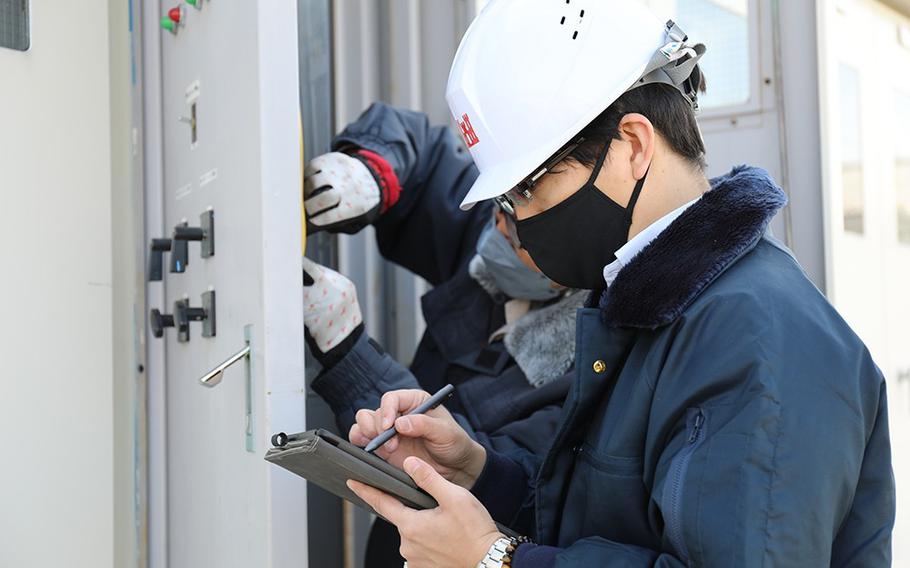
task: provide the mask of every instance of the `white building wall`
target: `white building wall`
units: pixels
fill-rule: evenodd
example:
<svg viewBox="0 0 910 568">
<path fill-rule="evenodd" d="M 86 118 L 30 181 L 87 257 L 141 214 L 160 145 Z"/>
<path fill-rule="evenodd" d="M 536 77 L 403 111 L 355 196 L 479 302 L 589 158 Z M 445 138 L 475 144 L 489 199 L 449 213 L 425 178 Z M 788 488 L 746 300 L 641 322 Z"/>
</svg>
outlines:
<svg viewBox="0 0 910 568">
<path fill-rule="evenodd" d="M 54 566 L 93 567 L 123 566 L 136 557 L 131 451 L 120 452 L 134 440 L 130 431 L 115 442 L 115 422 L 134 426 L 122 413 L 134 376 L 114 372 L 125 359 L 132 370 L 130 326 L 123 328 L 121 315 L 130 319 L 128 291 L 114 287 L 123 281 L 111 265 L 115 254 L 112 215 L 125 203 L 116 192 L 129 192 L 128 110 L 128 3 L 88 0 L 81 2 L 31 2 L 31 48 L 27 53 L 0 48 L 0 240 L 2 247 L 0 355 L 0 445 L 3 455 L 0 475 L 0 566 L 21 568 Z M 115 508 L 125 505 L 126 516 L 115 516 Z M 120 501 L 115 482 L 128 499 Z M 124 381 L 125 388 L 115 389 L 115 381 Z M 115 344 L 122 358 L 114 362 Z M 118 236 L 127 243 L 130 234 Z"/>
<path fill-rule="evenodd" d="M 910 244 L 898 241 L 897 157 L 910 128 L 910 123 L 897 112 L 900 96 L 910 96 L 910 42 L 900 39 L 910 33 L 910 19 L 874 0 L 829 0 L 820 4 L 824 35 L 821 46 L 823 98 L 826 246 L 829 298 L 866 344 L 887 379 L 893 460 L 897 489 L 897 522 L 894 534 L 894 566 L 910 564 L 910 474 L 910 448 L 904 442 L 910 434 L 910 294 L 906 283 L 910 282 Z"/>
</svg>

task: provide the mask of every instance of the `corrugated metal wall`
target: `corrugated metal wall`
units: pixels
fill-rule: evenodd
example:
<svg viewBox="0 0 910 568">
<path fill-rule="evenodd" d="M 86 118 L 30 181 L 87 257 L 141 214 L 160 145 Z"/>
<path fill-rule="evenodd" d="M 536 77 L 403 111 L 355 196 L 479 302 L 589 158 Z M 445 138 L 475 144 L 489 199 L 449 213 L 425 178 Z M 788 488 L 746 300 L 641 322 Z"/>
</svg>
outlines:
<svg viewBox="0 0 910 568">
<path fill-rule="evenodd" d="M 360 115 L 371 103 L 378 100 L 426 112 L 435 124 L 450 121 L 444 97 L 445 85 L 452 58 L 463 33 L 474 14 L 475 0 L 299 0 L 301 101 L 307 160 L 328 150 L 332 136 Z M 424 328 L 419 299 L 427 289 L 427 283 L 380 258 L 372 227 L 357 235 L 310 235 L 307 254 L 325 264 L 336 267 L 356 283 L 368 333 L 404 364 L 409 362 Z M 362 566 L 363 548 L 371 516 L 317 489 L 309 492 L 308 518 L 321 520 L 310 524 L 310 551 L 309 566 Z M 310 426 L 324 426 L 334 423 L 328 407 L 311 392 L 306 412 Z M 314 374 L 315 361 L 307 360 L 308 375 Z"/>
</svg>

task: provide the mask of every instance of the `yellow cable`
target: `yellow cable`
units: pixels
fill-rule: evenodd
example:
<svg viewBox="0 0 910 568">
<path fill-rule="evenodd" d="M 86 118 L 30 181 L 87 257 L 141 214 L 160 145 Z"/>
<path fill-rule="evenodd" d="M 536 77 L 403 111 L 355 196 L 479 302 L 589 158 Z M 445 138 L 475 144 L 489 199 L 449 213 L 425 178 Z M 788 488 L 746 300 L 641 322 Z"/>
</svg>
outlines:
<svg viewBox="0 0 910 568">
<path fill-rule="evenodd" d="M 306 219 L 306 214 L 303 199 L 303 191 L 304 169 L 305 165 L 304 160 L 304 147 L 303 128 L 301 114 L 298 112 L 298 128 L 299 136 L 300 158 L 300 177 L 299 190 L 301 202 L 301 255 L 303 256 L 306 251 L 307 226 Z"/>
</svg>

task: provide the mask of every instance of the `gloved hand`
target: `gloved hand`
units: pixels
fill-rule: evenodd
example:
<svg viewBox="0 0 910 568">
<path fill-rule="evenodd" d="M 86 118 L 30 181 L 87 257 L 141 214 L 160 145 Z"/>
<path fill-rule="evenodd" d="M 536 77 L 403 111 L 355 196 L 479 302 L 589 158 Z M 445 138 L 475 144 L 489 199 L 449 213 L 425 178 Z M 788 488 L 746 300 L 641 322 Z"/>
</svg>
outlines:
<svg viewBox="0 0 910 568">
<path fill-rule="evenodd" d="M 313 355 L 325 369 L 331 368 L 349 352 L 363 331 L 362 317 L 358 302 L 356 288 L 351 281 L 337 272 L 322 266 L 304 257 L 304 319 L 306 340 Z"/>
<path fill-rule="evenodd" d="M 314 158 L 306 167 L 304 173 L 304 206 L 306 211 L 310 233 L 324 230 L 354 234 L 380 217 L 383 200 L 382 190 L 376 176 L 366 164 L 364 159 L 337 152 L 331 152 Z"/>
</svg>

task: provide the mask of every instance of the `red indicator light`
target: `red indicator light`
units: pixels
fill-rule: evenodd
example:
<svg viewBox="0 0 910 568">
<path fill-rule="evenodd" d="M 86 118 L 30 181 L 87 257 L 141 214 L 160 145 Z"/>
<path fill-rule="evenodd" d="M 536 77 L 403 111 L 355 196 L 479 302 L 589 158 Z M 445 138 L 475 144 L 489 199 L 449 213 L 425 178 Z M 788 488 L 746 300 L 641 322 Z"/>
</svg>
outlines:
<svg viewBox="0 0 910 568">
<path fill-rule="evenodd" d="M 181 20 L 182 16 L 182 11 L 179 6 L 173 8 L 168 11 L 168 16 L 175 24 L 179 24 Z"/>
</svg>

